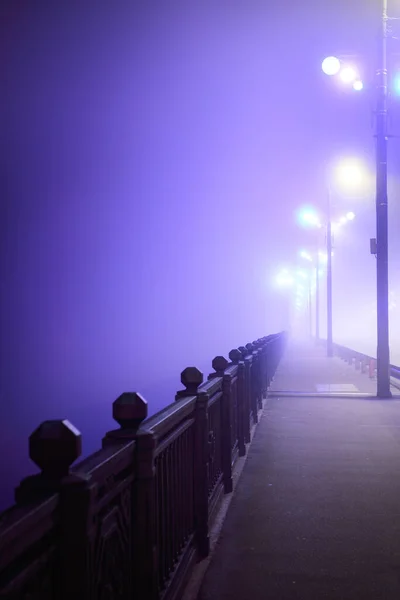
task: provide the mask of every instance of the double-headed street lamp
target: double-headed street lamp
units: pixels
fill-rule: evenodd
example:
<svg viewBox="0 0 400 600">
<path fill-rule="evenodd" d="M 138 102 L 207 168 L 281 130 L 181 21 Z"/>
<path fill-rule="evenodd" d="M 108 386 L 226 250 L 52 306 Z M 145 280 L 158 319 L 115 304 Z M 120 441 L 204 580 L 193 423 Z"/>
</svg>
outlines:
<svg viewBox="0 0 400 600">
<path fill-rule="evenodd" d="M 319 339 L 319 283 L 318 279 L 319 265 L 320 260 L 323 256 L 327 266 L 327 357 L 333 357 L 333 321 L 332 298 L 332 266 L 333 244 L 333 233 L 346 223 L 354 220 L 355 216 L 354 212 L 348 212 L 337 221 L 332 222 L 331 209 L 331 192 L 329 188 L 327 207 L 325 218 L 326 238 L 326 255 L 320 253 L 318 240 L 316 244 L 316 251 L 312 253 L 302 252 L 301 257 L 311 261 L 315 260 L 317 277 L 316 282 L 316 338 Z M 318 214 L 314 209 L 303 209 L 300 213 L 300 221 L 303 225 L 314 228 L 318 230 L 322 228 L 323 224 Z"/>
<path fill-rule="evenodd" d="M 381 0 L 381 17 L 379 43 L 378 66 L 376 73 L 376 85 L 377 89 L 376 104 L 376 240 L 373 240 L 376 251 L 377 297 L 377 396 L 384 398 L 391 397 L 390 384 L 389 316 L 388 271 L 388 205 L 387 182 L 388 113 L 387 108 L 388 90 L 387 51 L 388 25 L 387 0 Z M 360 91 L 363 86 L 356 69 L 349 63 L 332 56 L 326 58 L 322 64 L 323 71 L 328 75 L 333 76 L 338 75 L 344 83 L 352 83 L 354 89 Z"/>
</svg>

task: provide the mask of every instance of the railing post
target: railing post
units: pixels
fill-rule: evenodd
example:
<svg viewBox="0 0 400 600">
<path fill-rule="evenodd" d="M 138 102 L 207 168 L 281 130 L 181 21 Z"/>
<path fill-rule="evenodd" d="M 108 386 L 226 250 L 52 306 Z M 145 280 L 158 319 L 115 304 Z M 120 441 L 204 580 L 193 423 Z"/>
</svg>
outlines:
<svg viewBox="0 0 400 600">
<path fill-rule="evenodd" d="M 249 353 L 252 358 L 251 369 L 251 377 L 250 379 L 251 383 L 250 400 L 251 406 L 251 410 L 253 417 L 253 422 L 254 424 L 258 423 L 258 353 L 250 342 L 246 346 Z"/>
<path fill-rule="evenodd" d="M 81 524 L 86 525 L 86 518 L 89 511 L 90 495 L 87 491 L 87 481 L 79 475 L 70 474 L 70 466 L 81 455 L 82 441 L 80 432 L 67 420 L 44 421 L 31 435 L 29 439 L 29 455 L 31 459 L 41 470 L 41 474 L 31 476 L 24 479 L 15 491 L 16 502 L 21 505 L 35 503 L 55 493 L 59 493 L 58 522 L 56 535 L 58 546 L 57 551 L 58 563 L 55 567 L 57 571 L 59 588 L 57 594 L 60 600 L 68 600 L 72 597 L 70 593 L 73 589 L 73 597 L 79 600 L 84 600 L 87 596 L 86 559 L 85 546 L 80 544 L 84 537 L 71 541 L 71 536 L 77 529 L 81 532 Z M 71 515 L 70 511 L 65 511 L 64 491 L 72 483 L 85 491 L 83 513 Z"/>
<path fill-rule="evenodd" d="M 234 349 L 229 352 L 229 357 L 234 365 L 238 365 L 238 379 L 237 402 L 237 427 L 238 449 L 239 456 L 243 456 L 246 454 L 245 433 L 245 424 L 246 420 L 245 413 L 245 369 L 240 350 Z"/>
<path fill-rule="evenodd" d="M 263 389 L 263 343 L 259 341 L 253 342 L 253 346 L 256 350 L 257 356 L 256 360 L 257 386 L 257 391 L 258 409 L 262 411 L 263 405 L 264 392 Z"/>
<path fill-rule="evenodd" d="M 196 414 L 195 455 L 195 471 L 196 475 L 195 500 L 196 530 L 196 538 L 198 551 L 200 559 L 208 556 L 210 547 L 208 525 L 209 514 L 208 513 L 208 402 L 209 398 L 207 394 L 199 390 L 196 402 L 196 406 L 195 410 Z"/>
<path fill-rule="evenodd" d="M 107 432 L 102 442 L 104 447 L 120 442 L 136 441 L 134 465 L 135 474 L 132 497 L 132 551 L 133 563 L 132 567 L 134 591 L 134 596 L 138 594 L 149 600 L 157 600 L 159 596 L 156 538 L 155 485 L 155 460 L 156 440 L 152 431 L 145 428 L 139 428 L 148 415 L 147 401 L 138 393 L 124 393 L 113 402 L 113 417 L 121 428 Z"/>
<path fill-rule="evenodd" d="M 216 373 L 210 375 L 210 378 L 222 377 L 222 390 L 223 392 L 221 406 L 221 423 L 222 429 L 221 433 L 222 445 L 221 449 L 224 489 L 224 493 L 229 493 L 233 491 L 232 468 L 232 451 L 231 447 L 232 433 L 232 409 L 231 388 L 232 376 L 225 372 L 230 363 L 222 356 L 216 356 L 212 362 L 212 366 Z"/>
<path fill-rule="evenodd" d="M 64 479 L 70 474 L 70 467 L 80 455 L 82 450 L 82 440 L 81 433 L 67 420 L 49 420 L 44 422 L 29 436 L 29 455 L 31 459 L 41 470 L 41 474 L 25 477 L 15 491 L 15 497 L 16 503 L 21 505 L 33 503 L 39 501 L 52 494 L 60 492 Z"/>
<path fill-rule="evenodd" d="M 258 340 L 258 346 L 260 354 L 259 353 L 260 359 L 260 367 L 261 389 L 261 396 L 262 394 L 261 402 L 262 406 L 262 399 L 267 397 L 267 345 L 265 339 Z"/>
<path fill-rule="evenodd" d="M 250 421 L 251 411 L 250 399 L 251 397 L 251 367 L 252 359 L 249 355 L 247 348 L 242 346 L 238 348 L 240 352 L 241 351 L 244 364 L 244 429 L 244 435 L 245 443 L 250 443 L 251 425 Z"/>
<path fill-rule="evenodd" d="M 157 552 L 156 543 L 155 484 L 155 458 L 156 440 L 152 430 L 140 429 L 136 437 L 136 462 L 135 501 L 133 506 L 134 532 L 134 546 L 133 550 L 134 564 L 134 579 L 135 589 L 141 597 L 151 600 L 159 599 Z"/>
<path fill-rule="evenodd" d="M 208 403 L 209 399 L 208 394 L 202 391 L 201 384 L 204 378 L 202 373 L 195 367 L 188 367 L 181 373 L 181 382 L 187 389 L 176 393 L 176 399 L 191 395 L 197 396 L 195 407 L 195 449 L 194 462 L 195 484 L 194 495 L 195 533 L 196 545 L 199 559 L 202 559 L 208 556 L 210 547 L 208 523 L 209 519 L 208 500 L 208 460 L 209 456 L 208 423 Z"/>
</svg>

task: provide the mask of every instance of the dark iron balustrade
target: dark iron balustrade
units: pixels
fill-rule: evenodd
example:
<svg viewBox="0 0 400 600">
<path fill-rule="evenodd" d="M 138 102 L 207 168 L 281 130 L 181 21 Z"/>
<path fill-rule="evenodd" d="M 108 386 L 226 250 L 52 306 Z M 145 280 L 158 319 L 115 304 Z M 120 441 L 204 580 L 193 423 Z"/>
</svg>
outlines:
<svg viewBox="0 0 400 600">
<path fill-rule="evenodd" d="M 147 419 L 147 402 L 139 393 L 123 393 L 113 404 L 113 416 L 120 427 L 105 434 L 100 451 L 75 464 L 81 453 L 81 433 L 68 421 L 45 421 L 33 432 L 29 441 L 30 457 L 41 470 L 39 474 L 25 478 L 15 491 L 16 504 L 0 515 L 0 598 L 14 600 L 97 600 L 101 599 L 174 600 L 179 597 L 195 563 L 209 554 L 209 533 L 223 495 L 232 491 L 232 469 L 238 457 L 245 455 L 252 424 L 257 423 L 269 385 L 285 348 L 286 334 L 281 333 L 266 337 L 231 351 L 228 360 L 220 356 L 212 360 L 214 371 L 204 383 L 202 373 L 192 366 L 184 370 L 180 379 L 185 389 L 177 393 L 175 402 Z"/>
</svg>

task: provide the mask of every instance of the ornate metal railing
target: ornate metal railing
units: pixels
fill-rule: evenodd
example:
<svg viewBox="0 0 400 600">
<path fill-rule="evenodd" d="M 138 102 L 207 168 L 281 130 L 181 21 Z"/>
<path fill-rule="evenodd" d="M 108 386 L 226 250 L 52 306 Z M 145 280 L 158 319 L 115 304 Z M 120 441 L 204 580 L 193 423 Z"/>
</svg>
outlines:
<svg viewBox="0 0 400 600">
<path fill-rule="evenodd" d="M 106 433 L 99 451 L 74 465 L 81 452 L 81 434 L 68 420 L 44 421 L 32 434 L 29 441 L 30 457 L 42 472 L 24 479 L 15 491 L 15 505 L 0 515 L 0 599 L 80 600 L 117 599 L 164 600 L 178 598 L 195 563 L 209 554 L 209 532 L 223 495 L 232 491 L 232 469 L 238 457 L 245 455 L 252 423 L 257 423 L 269 385 L 284 350 L 286 335 L 281 333 L 266 337 L 231 351 L 228 360 L 219 356 L 212 361 L 214 371 L 205 383 L 199 369 L 189 367 L 182 372 L 181 379 L 185 389 L 178 392 L 174 402 L 147 420 L 147 403 L 139 393 L 123 393 L 113 404 L 113 416 L 120 428 Z"/>
</svg>

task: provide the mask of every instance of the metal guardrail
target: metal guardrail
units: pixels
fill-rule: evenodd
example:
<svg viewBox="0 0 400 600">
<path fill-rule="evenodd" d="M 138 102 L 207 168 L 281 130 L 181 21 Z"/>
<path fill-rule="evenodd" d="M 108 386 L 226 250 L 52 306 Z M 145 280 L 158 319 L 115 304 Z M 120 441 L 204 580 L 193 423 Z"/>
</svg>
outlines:
<svg viewBox="0 0 400 600">
<path fill-rule="evenodd" d="M 371 378 L 375 377 L 376 367 L 376 358 L 336 343 L 333 344 L 335 354 L 350 364 L 355 366 L 355 368 L 361 370 L 361 372 L 365 372 L 368 370 L 369 375 Z M 397 380 L 400 380 L 400 367 L 395 365 L 390 365 L 390 376 Z"/>
</svg>

